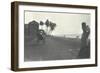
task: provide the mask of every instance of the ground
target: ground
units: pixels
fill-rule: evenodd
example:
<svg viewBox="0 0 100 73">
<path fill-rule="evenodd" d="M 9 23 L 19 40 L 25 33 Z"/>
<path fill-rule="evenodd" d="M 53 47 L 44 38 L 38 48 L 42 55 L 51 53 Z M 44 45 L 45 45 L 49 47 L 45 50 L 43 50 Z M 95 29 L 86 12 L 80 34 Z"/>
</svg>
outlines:
<svg viewBox="0 0 100 73">
<path fill-rule="evenodd" d="M 25 41 L 24 46 L 25 50 L 24 48 L 24 61 L 42 61 L 53 60 L 57 60 L 72 59 L 77 59 L 78 57 L 78 56 L 80 49 L 80 39 L 76 38 L 66 38 L 62 37 L 48 36 L 46 39 L 46 41 L 44 45 L 41 41 L 39 44 L 34 44 L 34 40 L 30 39 L 29 41 L 27 36 L 26 38 L 25 36 Z"/>
</svg>

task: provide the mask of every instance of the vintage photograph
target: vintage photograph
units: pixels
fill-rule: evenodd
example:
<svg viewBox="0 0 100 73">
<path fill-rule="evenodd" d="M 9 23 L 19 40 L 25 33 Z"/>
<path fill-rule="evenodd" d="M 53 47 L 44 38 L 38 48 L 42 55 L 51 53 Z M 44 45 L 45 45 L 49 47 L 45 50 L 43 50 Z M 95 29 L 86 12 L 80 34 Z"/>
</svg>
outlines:
<svg viewBox="0 0 100 73">
<path fill-rule="evenodd" d="M 90 58 L 90 28 L 91 24 L 90 21 L 91 15 L 88 13 L 83 13 L 65 12 L 59 12 L 41 11 L 31 11 L 25 10 L 24 13 L 24 60 L 25 62 L 32 61 L 41 61 L 58 60 L 64 60 L 81 59 L 86 59 Z"/>
<path fill-rule="evenodd" d="M 13 71 L 17 71 L 36 70 L 57 69 L 62 68 L 69 68 L 84 67 L 88 67 L 97 66 L 97 8 L 98 7 L 94 6 L 76 5 L 62 4 L 40 3 L 30 2 L 12 2 L 11 7 L 11 68 Z"/>
</svg>

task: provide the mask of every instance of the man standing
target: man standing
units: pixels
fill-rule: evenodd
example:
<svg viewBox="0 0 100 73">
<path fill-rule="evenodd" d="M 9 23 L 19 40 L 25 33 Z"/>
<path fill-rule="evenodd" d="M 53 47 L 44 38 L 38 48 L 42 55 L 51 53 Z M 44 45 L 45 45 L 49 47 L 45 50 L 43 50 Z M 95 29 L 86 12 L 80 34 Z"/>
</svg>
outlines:
<svg viewBox="0 0 100 73">
<path fill-rule="evenodd" d="M 88 39 L 90 32 L 90 30 L 89 25 L 88 27 L 84 21 L 82 24 L 82 29 L 83 31 L 81 39 L 81 45 L 78 57 L 81 58 L 89 58 L 90 56 L 90 44 Z"/>
</svg>

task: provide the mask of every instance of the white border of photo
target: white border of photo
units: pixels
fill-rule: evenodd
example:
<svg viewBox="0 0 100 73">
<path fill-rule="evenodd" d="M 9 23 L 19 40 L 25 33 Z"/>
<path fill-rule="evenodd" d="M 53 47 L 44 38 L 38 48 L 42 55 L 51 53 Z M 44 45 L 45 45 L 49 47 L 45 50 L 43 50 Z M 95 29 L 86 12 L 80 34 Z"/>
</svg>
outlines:
<svg viewBox="0 0 100 73">
<path fill-rule="evenodd" d="M 19 62 L 18 60 L 19 64 L 19 68 L 26 68 L 30 67 L 28 68 L 33 67 L 31 68 L 40 67 L 45 67 L 56 66 L 60 66 L 67 65 L 65 66 L 70 65 L 68 66 L 72 65 L 76 65 L 91 64 L 95 64 L 95 38 L 94 34 L 95 36 L 95 30 L 94 32 L 95 28 L 95 24 L 94 26 L 95 22 L 95 10 L 91 9 L 90 10 L 88 9 L 72 8 L 66 8 L 68 7 L 64 8 L 56 7 L 51 7 L 37 6 L 31 6 L 31 5 L 29 6 L 19 5 L 19 13 L 18 11 L 19 15 L 19 23 L 18 21 L 19 25 L 19 37 L 18 35 L 19 39 L 19 43 L 18 41 L 19 45 L 19 56 L 18 54 L 19 60 L 18 58 Z M 62 12 L 66 12 L 81 13 L 89 13 L 91 16 L 91 20 L 90 24 L 91 23 L 90 27 L 92 34 L 90 34 L 91 43 L 90 46 L 91 44 L 90 48 L 91 46 L 90 54 L 90 58 L 88 59 L 79 59 L 65 60 L 59 60 L 53 61 L 55 60 L 51 61 L 37 61 L 25 62 L 24 59 L 24 10 L 28 10 L 35 11 L 33 10 L 38 11 L 49 11 Z"/>
</svg>

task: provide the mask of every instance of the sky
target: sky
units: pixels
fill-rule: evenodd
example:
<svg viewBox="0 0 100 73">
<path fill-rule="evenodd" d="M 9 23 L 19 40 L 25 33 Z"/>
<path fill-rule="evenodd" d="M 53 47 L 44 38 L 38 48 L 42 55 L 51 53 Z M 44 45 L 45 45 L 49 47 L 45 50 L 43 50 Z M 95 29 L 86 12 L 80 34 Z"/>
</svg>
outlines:
<svg viewBox="0 0 100 73">
<path fill-rule="evenodd" d="M 61 35 L 74 34 L 82 34 L 82 30 L 81 26 L 82 22 L 86 22 L 87 25 L 90 25 L 90 14 L 86 14 L 72 13 L 61 13 L 57 12 L 59 13 L 53 12 L 41 12 L 29 11 L 25 11 L 25 24 L 28 24 L 30 21 L 35 20 L 38 22 L 42 21 L 45 22 L 48 18 L 48 20 L 53 22 L 57 24 L 55 25 L 57 25 L 55 29 L 52 33 L 52 35 L 59 35 L 57 36 Z M 45 25 L 44 28 L 45 30 Z"/>
</svg>

